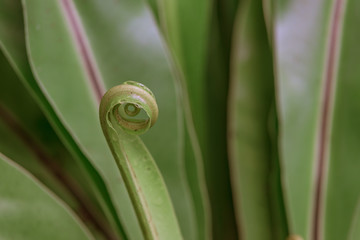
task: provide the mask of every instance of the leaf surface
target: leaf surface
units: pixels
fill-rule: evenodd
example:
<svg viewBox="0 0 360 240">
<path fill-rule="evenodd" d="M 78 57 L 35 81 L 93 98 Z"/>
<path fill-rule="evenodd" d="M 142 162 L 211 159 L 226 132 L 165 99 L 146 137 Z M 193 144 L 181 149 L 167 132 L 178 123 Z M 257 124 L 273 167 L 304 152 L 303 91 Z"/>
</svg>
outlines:
<svg viewBox="0 0 360 240">
<path fill-rule="evenodd" d="M 42 91 L 42 90 L 33 76 L 27 56 L 27 51 L 25 47 L 24 19 L 22 15 L 23 13 L 20 1 L 7 1 L 5 0 L 1 2 L 2 5 L 0 15 L 1 19 L 0 38 L 0 45 L 4 53 L 20 79 L 30 91 L 59 136 L 72 155 L 79 163 L 82 168 L 88 182 L 92 182 L 90 185 L 95 186 L 93 189 L 97 199 L 100 203 L 103 210 L 116 228 L 120 228 L 120 233 L 123 230 L 119 226 L 118 220 L 103 181 L 82 151 L 79 147 L 74 139 L 70 134 L 67 127 L 62 123 L 56 111 Z"/>
<path fill-rule="evenodd" d="M 230 85 L 228 110 L 229 122 L 228 134 L 229 140 L 229 150 L 230 166 L 239 232 L 241 239 L 257 240 L 270 239 L 285 239 L 284 231 L 286 227 L 285 220 L 280 218 L 285 216 L 281 204 L 272 202 L 277 201 L 283 197 L 275 190 L 280 188 L 279 183 L 279 173 L 275 164 L 277 160 L 276 151 L 272 148 L 276 148 L 276 143 L 272 142 L 276 137 L 276 133 L 271 132 L 271 125 L 274 120 L 274 82 L 272 66 L 272 56 L 265 26 L 261 1 L 242 1 L 238 9 L 232 52 L 232 73 Z M 274 138 L 271 134 L 275 134 Z"/>
<path fill-rule="evenodd" d="M 359 8 L 360 10 L 360 2 L 355 0 L 350 0 L 346 1 L 337 1 L 333 3 L 332 15 L 337 15 L 332 17 L 338 20 L 338 28 L 335 45 L 334 62 L 333 67 L 329 70 L 334 71 L 333 75 L 334 81 L 332 88 L 333 99 L 331 100 L 330 121 L 329 131 L 327 136 L 329 139 L 327 152 L 328 170 L 325 179 L 324 204 L 323 208 L 324 214 L 324 222 L 320 227 L 323 239 L 327 239 L 332 240 L 344 238 L 351 227 L 354 214 L 359 212 L 360 186 L 360 178 L 358 170 L 360 167 L 360 151 L 358 144 L 360 141 L 360 134 L 358 130 L 360 119 L 360 69 L 356 66 L 360 59 L 360 52 L 357 46 L 357 40 L 360 36 L 355 23 L 360 21 Z M 343 206 L 339 209 L 339 202 Z M 340 223 L 334 219 L 341 219 Z"/>
<path fill-rule="evenodd" d="M 185 153 L 189 182 L 200 182 L 199 186 L 192 186 L 193 195 L 202 191 L 203 200 L 199 200 L 196 206 L 197 210 L 198 221 L 202 226 L 200 232 L 205 233 L 199 237 L 208 239 L 211 231 L 214 239 L 229 238 L 235 237 L 236 233 L 227 161 L 219 161 L 219 159 L 226 159 L 226 100 L 228 81 L 228 59 L 233 13 L 231 7 L 235 1 L 199 1 L 158 1 L 159 23 L 168 46 L 182 99 L 182 107 L 184 111 L 185 128 L 187 132 L 185 136 Z M 203 181 L 203 171 L 205 171 L 207 190 Z M 211 209 L 208 205 L 207 198 L 209 198 Z M 208 189 L 209 197 L 205 195 Z M 193 162 L 197 162 L 195 168 Z"/>
<path fill-rule="evenodd" d="M 50 194 L 46 189 L 37 182 L 26 172 L 0 153 L 0 197 L 0 201 L 1 205 L 0 210 L 0 238 L 5 239 L 92 239 L 85 227 L 81 225 L 77 218 L 56 198 Z"/>
<path fill-rule="evenodd" d="M 356 144 L 359 140 L 360 135 L 356 130 L 359 120 L 359 86 L 358 82 L 359 70 L 353 64 L 359 61 L 355 39 L 359 36 L 352 23 L 358 21 L 359 2 L 355 1 L 333 0 L 335 1 L 309 1 L 305 3 L 294 1 L 277 1 L 275 9 L 274 31 L 274 40 L 277 59 L 276 68 L 278 76 L 277 88 L 280 125 L 280 154 L 282 158 L 283 176 L 290 227 L 292 233 L 300 235 L 306 239 L 341 239 L 346 238 L 351 225 L 352 218 L 356 208 L 360 192 L 358 175 L 355 169 L 359 169 L 359 149 Z M 345 207 L 339 208 L 339 202 Z"/>
<path fill-rule="evenodd" d="M 183 152 L 183 145 L 184 131 L 183 127 L 182 110 L 178 105 L 180 101 L 178 91 L 174 86 L 174 82 L 159 33 L 149 10 L 144 1 L 103 1 L 91 0 L 85 4 L 81 1 L 74 1 L 99 69 L 103 78 L 106 90 L 127 80 L 132 80 L 143 83 L 153 91 L 156 97 L 159 108 L 159 118 L 155 126 L 141 137 L 154 158 L 164 178 L 173 202 L 177 216 L 179 220 L 183 234 L 186 239 L 195 239 L 197 228 L 195 213 L 196 207 L 194 203 L 198 197 L 190 192 L 189 187 L 194 184 L 187 180 Z M 191 165 L 196 164 L 192 161 Z"/>
<path fill-rule="evenodd" d="M 89 227 L 93 231 L 108 238 L 114 238 L 113 234 L 109 228 L 109 223 L 105 218 L 93 193 L 92 188 L 87 181 L 82 169 L 74 160 L 61 142 L 36 103 L 19 80 L 2 54 L 0 54 L 0 74 L 3 78 L 0 82 L 0 151 L 23 167 L 33 175 L 70 206 Z"/>
<path fill-rule="evenodd" d="M 166 173 L 165 179 L 175 203 L 176 211 L 181 219 L 182 227 L 187 234 L 194 234 L 193 200 L 188 189 L 189 187 L 184 177 L 184 169 L 182 165 L 181 151 L 178 141 L 178 123 L 174 88 L 171 83 L 169 74 L 156 31 L 150 30 L 148 37 L 153 40 L 145 42 L 141 40 L 141 35 L 133 31 L 134 25 L 140 27 L 146 25 L 147 30 L 149 16 L 143 6 L 120 4 L 109 1 L 103 2 L 96 1 L 85 3 L 78 1 L 64 1 L 57 3 L 50 3 L 46 6 L 35 1 L 24 4 L 31 15 L 28 23 L 30 58 L 33 63 L 33 69 L 45 92 L 63 121 L 81 148 L 94 164 L 104 178 L 110 189 L 111 194 L 118 209 L 118 213 L 123 220 L 125 227 L 131 238 L 141 239 L 140 231 L 122 181 L 106 145 L 100 130 L 96 113 L 102 90 L 131 78 L 138 81 L 153 82 L 149 86 L 154 89 L 156 95 L 160 94 L 160 111 L 164 112 L 164 117 L 159 120 L 157 133 L 147 138 L 150 150 L 154 149 L 155 159 L 159 159 L 160 169 Z M 120 10 L 124 7 L 132 11 L 133 15 Z M 53 49 L 49 43 L 56 43 L 59 48 Z M 68 97 L 64 98 L 61 92 L 66 92 Z M 160 62 L 161 68 L 155 65 Z M 153 141 L 155 136 L 158 141 Z M 169 148 L 164 149 L 169 144 Z"/>
<path fill-rule="evenodd" d="M 91 68 L 92 64 L 89 53 L 84 50 L 84 42 L 79 44 L 76 33 L 71 32 L 78 30 L 71 28 L 73 19 L 66 15 L 70 12 L 66 9 L 70 6 L 72 11 L 72 1 L 24 1 L 25 23 L 29 56 L 36 79 L 41 85 L 44 93 L 51 103 L 61 120 L 86 156 L 100 173 L 109 189 L 110 194 L 118 211 L 117 212 L 121 219 L 128 219 L 122 222 L 131 235 L 141 238 L 132 207 L 120 175 L 110 153 L 107 148 L 104 137 L 102 135 L 97 115 L 98 102 L 102 89 L 98 71 Z M 51 46 L 56 43 L 56 48 Z"/>
</svg>

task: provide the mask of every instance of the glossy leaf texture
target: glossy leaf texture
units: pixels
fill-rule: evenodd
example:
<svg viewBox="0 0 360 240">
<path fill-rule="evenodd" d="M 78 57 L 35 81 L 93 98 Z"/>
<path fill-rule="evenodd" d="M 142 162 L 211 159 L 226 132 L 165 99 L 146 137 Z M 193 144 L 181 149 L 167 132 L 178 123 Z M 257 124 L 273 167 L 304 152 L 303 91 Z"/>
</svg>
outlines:
<svg viewBox="0 0 360 240">
<path fill-rule="evenodd" d="M 19 166 L 15 164 L 4 155 L 0 154 L 0 201 L 1 205 L 0 212 L 0 237 L 3 239 L 78 239 L 94 239 L 86 229 L 68 208 L 58 199 L 52 195 L 28 173 Z"/>
<path fill-rule="evenodd" d="M 356 66 L 359 56 L 356 40 L 360 35 L 353 23 L 359 21 L 358 10 L 360 6 L 358 1 L 346 0 L 337 0 L 331 1 L 308 1 L 304 3 L 297 1 L 275 1 L 274 14 L 274 46 L 276 58 L 277 88 L 280 129 L 280 156 L 282 161 L 284 189 L 289 221 L 290 232 L 301 236 L 305 239 L 345 239 L 349 234 L 353 221 L 360 195 L 359 166 L 359 151 L 358 144 L 360 136 L 357 130 L 360 113 L 359 103 L 360 89 L 358 78 L 360 74 L 359 70 Z"/>
<path fill-rule="evenodd" d="M 276 139 L 276 129 L 272 129 L 275 121 L 274 107 L 274 76 L 272 66 L 272 54 L 266 31 L 263 13 L 262 1 L 242 1 L 238 9 L 233 40 L 230 89 L 229 94 L 228 118 L 229 155 L 235 205 L 240 239 L 258 240 L 273 239 L 285 239 L 287 235 L 286 230 L 286 222 L 281 192 L 280 175 L 277 164 Z"/>
</svg>

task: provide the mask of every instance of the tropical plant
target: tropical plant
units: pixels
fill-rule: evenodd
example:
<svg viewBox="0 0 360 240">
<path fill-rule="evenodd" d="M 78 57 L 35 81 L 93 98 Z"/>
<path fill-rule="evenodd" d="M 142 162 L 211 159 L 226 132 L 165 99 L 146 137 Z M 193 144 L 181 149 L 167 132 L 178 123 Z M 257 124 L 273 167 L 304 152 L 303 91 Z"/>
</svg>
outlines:
<svg viewBox="0 0 360 240">
<path fill-rule="evenodd" d="M 360 2 L 355 0 L 212 0 L 150 0 L 146 2 L 139 0 L 0 0 L 0 239 L 158 239 L 165 240 L 180 239 L 193 240 L 224 239 L 261 240 L 300 239 L 319 240 L 360 239 L 360 127 L 360 70 L 356 66 L 360 54 L 357 42 L 360 36 L 355 23 L 360 21 Z"/>
</svg>

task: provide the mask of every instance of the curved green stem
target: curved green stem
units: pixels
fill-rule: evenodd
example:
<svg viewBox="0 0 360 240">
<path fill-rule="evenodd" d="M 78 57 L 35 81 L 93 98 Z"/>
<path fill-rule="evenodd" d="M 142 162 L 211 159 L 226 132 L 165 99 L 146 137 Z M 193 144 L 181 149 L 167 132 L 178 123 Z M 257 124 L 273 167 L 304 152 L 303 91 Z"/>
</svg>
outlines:
<svg viewBox="0 0 360 240">
<path fill-rule="evenodd" d="M 142 84 L 134 82 L 125 82 L 124 84 L 114 87 L 107 92 L 102 99 L 100 106 L 100 120 L 103 131 L 126 186 L 143 232 L 145 239 L 182 239 L 181 233 L 179 227 L 168 192 L 162 177 L 151 155 L 141 140 L 137 135 L 144 133 L 156 122 L 158 115 L 158 108 L 154 96 L 150 90 Z"/>
</svg>

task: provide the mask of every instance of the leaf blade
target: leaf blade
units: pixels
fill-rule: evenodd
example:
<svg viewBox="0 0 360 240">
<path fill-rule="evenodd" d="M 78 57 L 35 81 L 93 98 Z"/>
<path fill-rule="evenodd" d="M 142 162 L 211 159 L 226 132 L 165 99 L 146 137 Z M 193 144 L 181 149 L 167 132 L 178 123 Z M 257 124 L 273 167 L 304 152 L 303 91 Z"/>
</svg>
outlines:
<svg viewBox="0 0 360 240">
<path fill-rule="evenodd" d="M 119 229 L 120 235 L 124 235 L 123 231 L 119 224 L 119 221 L 115 213 L 114 207 L 111 202 L 105 185 L 99 174 L 93 167 L 84 153 L 79 147 L 76 139 L 74 139 L 71 135 L 67 126 L 63 124 L 63 119 L 59 116 L 56 108 L 54 109 L 51 101 L 48 101 L 48 96 L 44 94 L 32 74 L 26 51 L 25 52 L 24 26 L 22 14 L 22 9 L 20 1 L 4 1 L 1 14 L 2 23 L 5 23 L 0 30 L 1 43 L 1 47 L 15 70 L 24 84 L 30 91 L 51 123 L 58 135 L 70 152 L 80 164 L 80 165 L 88 175 L 86 175 L 88 181 L 93 182 L 95 187 L 94 192 L 98 199 L 109 219 L 113 219 L 111 222 Z M 15 18 L 11 18 L 11 16 L 18 16 Z"/>
<path fill-rule="evenodd" d="M 228 110 L 228 127 L 229 156 L 233 190 L 236 207 L 237 221 L 240 239 L 285 239 L 287 235 L 286 222 L 284 215 L 284 207 L 281 201 L 283 197 L 278 192 L 281 187 L 279 177 L 277 151 L 273 149 L 277 147 L 276 140 L 277 134 L 275 125 L 276 121 L 274 107 L 274 75 L 272 67 L 272 55 L 267 35 L 262 3 L 261 1 L 246 1 L 239 4 L 233 41 L 230 84 Z"/>
<path fill-rule="evenodd" d="M 0 154 L 1 175 L 0 173 L 1 182 L 8 183 L 0 185 L 1 198 L 0 200 L 5 208 L 1 208 L 0 227 L 2 236 L 6 239 L 40 239 L 44 238 L 61 239 L 92 239 L 87 230 L 77 220 L 64 205 L 53 196 L 49 195 L 46 189 L 39 185 L 26 173 L 18 166 L 10 162 L 4 155 Z M 62 234 L 58 234 L 58 230 L 62 230 Z"/>
<path fill-rule="evenodd" d="M 301 6 L 294 2 L 278 3 L 277 7 L 276 28 L 276 33 L 279 79 L 279 94 L 280 117 L 283 122 L 282 136 L 283 158 L 289 215 L 291 222 L 291 231 L 309 239 L 321 239 L 342 238 L 346 237 L 358 199 L 357 175 L 353 171 L 357 165 L 356 159 L 358 154 L 353 142 L 358 141 L 358 134 L 346 128 L 354 129 L 357 125 L 352 121 L 357 119 L 358 111 L 353 102 L 358 101 L 357 92 L 359 87 L 353 79 L 359 74 L 356 68 L 349 68 L 357 56 L 353 49 L 356 32 L 351 31 L 350 22 L 357 18 L 356 9 L 360 7 L 352 1 L 335 1 L 310 2 Z M 347 196 L 347 207 L 340 211 L 335 206 L 335 200 L 339 201 L 341 197 Z M 332 220 L 339 217 L 344 221 L 338 224 Z M 301 21 L 301 26 L 297 20 L 303 19 L 304 13 L 308 17 Z M 300 26 L 296 32 L 292 30 L 296 25 Z"/>
<path fill-rule="evenodd" d="M 332 105 L 332 110 L 328 156 L 329 162 L 328 168 L 324 206 L 324 213 L 322 229 L 324 239 L 328 239 L 345 238 L 352 227 L 353 217 L 358 210 L 358 203 L 360 194 L 359 187 L 359 176 L 356 169 L 360 168 L 358 158 L 360 153 L 356 143 L 360 140 L 360 135 L 357 130 L 359 118 L 359 92 L 360 86 L 357 79 L 360 73 L 358 68 L 353 64 L 359 61 L 359 52 L 356 47 L 356 40 L 359 36 L 353 23 L 359 20 L 358 10 L 360 6 L 357 1 L 348 1 L 342 1 L 340 8 L 342 12 L 342 22 L 339 23 L 340 27 L 336 58 L 336 63 L 334 66 L 334 97 Z M 337 201 L 342 201 L 345 207 L 341 210 L 336 207 Z M 334 218 L 340 218 L 343 220 L 339 223 L 335 223 Z"/>
</svg>

